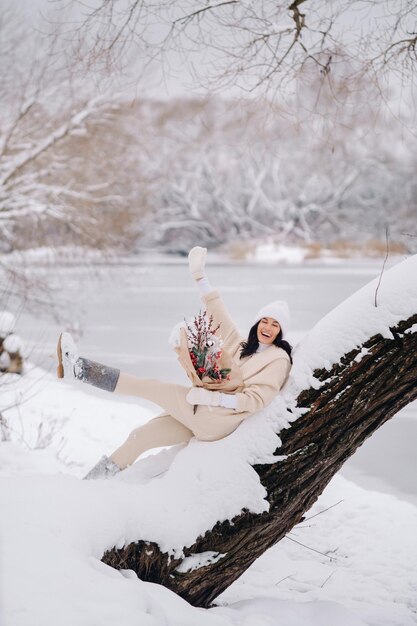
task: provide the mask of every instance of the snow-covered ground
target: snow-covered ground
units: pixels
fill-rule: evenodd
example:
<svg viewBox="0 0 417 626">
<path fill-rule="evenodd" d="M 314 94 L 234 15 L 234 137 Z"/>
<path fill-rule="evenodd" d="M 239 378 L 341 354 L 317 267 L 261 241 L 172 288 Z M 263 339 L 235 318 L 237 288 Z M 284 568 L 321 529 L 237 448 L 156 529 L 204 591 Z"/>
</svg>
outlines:
<svg viewBox="0 0 417 626">
<path fill-rule="evenodd" d="M 212 489 L 214 477 L 209 470 L 213 444 L 194 443 L 187 448 L 179 447 L 148 456 L 111 482 L 78 480 L 103 452 L 110 453 L 132 428 L 149 419 L 149 411 L 131 403 L 115 402 L 105 394 L 100 399 L 85 393 L 82 387 L 56 381 L 36 367 L 19 383 L 24 397 L 39 378 L 42 389 L 19 408 L 8 412 L 10 424 L 21 432 L 21 441 L 0 444 L 0 545 L 1 549 L 0 574 L 3 612 L 1 626 L 72 626 L 153 624 L 227 626 L 330 626 L 337 625 L 408 626 L 417 623 L 417 581 L 415 567 L 417 560 L 417 507 L 393 496 L 365 490 L 337 475 L 301 524 L 289 536 L 267 552 L 218 599 L 218 606 L 205 611 L 193 608 L 162 587 L 139 581 L 132 572 L 119 573 L 100 563 L 100 556 L 116 537 L 121 545 L 138 532 L 152 531 L 153 535 L 178 537 L 175 529 L 166 528 L 181 520 L 178 545 L 211 510 L 204 503 L 211 496 L 204 493 L 205 475 Z M 184 496 L 184 471 L 190 464 L 199 470 L 187 483 Z M 160 501 L 170 483 L 171 500 Z M 6 395 L 11 399 L 16 390 L 11 385 Z M 250 490 L 250 476 L 243 474 Z"/>
<path fill-rule="evenodd" d="M 255 425 L 252 421 L 221 442 L 206 444 L 197 441 L 146 457 L 110 482 L 78 480 L 102 454 L 111 452 L 133 428 L 148 420 L 158 409 L 57 380 L 52 373 L 31 365 L 22 379 L 3 376 L 1 406 L 12 433 L 12 441 L 0 443 L 0 624 L 6 626 L 56 626 L 129 625 L 298 626 L 362 626 L 407 626 L 417 623 L 417 507 L 392 494 L 383 493 L 384 479 L 371 492 L 337 474 L 300 526 L 265 554 L 207 610 L 195 609 L 161 586 L 140 582 L 132 572 L 117 572 L 99 562 L 101 554 L 116 541 L 121 545 L 140 534 L 157 538 L 163 546 L 178 549 L 201 528 L 213 511 L 203 485 L 214 486 L 225 516 L 240 506 L 241 488 L 228 502 L 222 477 L 231 457 L 245 490 L 245 498 L 255 510 L 262 506 L 263 492 L 239 452 L 252 444 Z M 82 344 L 88 349 L 96 342 L 102 353 L 88 355 L 108 361 L 113 349 L 105 341 L 123 327 L 117 353 L 121 365 L 134 368 L 134 351 L 139 352 L 139 364 L 168 377 L 176 361 L 164 350 L 170 325 L 194 311 L 197 301 L 192 286 L 177 285 L 169 268 L 130 272 L 127 284 L 133 310 L 138 298 L 145 306 L 135 324 L 126 325 L 125 302 L 98 288 L 94 294 Z M 293 341 L 323 315 L 323 300 L 329 309 L 341 299 L 341 282 L 346 293 L 359 277 L 363 284 L 378 272 L 376 266 L 322 273 L 319 281 L 314 271 L 271 271 L 261 282 L 257 270 L 245 269 L 246 286 L 236 284 L 235 272 L 211 271 L 212 281 L 221 286 L 242 328 L 250 317 L 249 309 L 241 306 L 245 299 L 267 301 L 283 293 L 293 307 Z M 55 327 L 43 328 L 22 316 L 19 331 L 24 337 L 32 327 L 40 335 L 57 332 Z M 32 343 L 32 356 L 47 364 L 53 345 L 46 340 L 46 349 Z M 417 408 L 411 405 L 402 420 L 415 425 Z M 320 286 L 321 304 L 308 296 Z M 152 347 L 155 360 L 149 365 L 145 355 Z M 67 285 L 74 282 L 74 273 L 66 273 Z M 131 333 L 136 337 L 131 353 L 123 347 L 133 343 Z M 181 371 L 169 378 L 181 381 Z M 190 477 L 189 467 L 199 468 Z M 151 296 L 156 293 L 160 309 Z"/>
</svg>

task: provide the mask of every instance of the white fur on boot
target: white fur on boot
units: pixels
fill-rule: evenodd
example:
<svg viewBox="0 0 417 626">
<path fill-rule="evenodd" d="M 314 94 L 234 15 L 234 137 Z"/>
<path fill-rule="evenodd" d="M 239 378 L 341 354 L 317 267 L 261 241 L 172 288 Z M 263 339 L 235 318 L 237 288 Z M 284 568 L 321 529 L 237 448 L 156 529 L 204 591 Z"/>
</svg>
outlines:
<svg viewBox="0 0 417 626">
<path fill-rule="evenodd" d="M 71 334 L 67 332 L 63 332 L 59 338 L 57 350 L 58 356 L 58 377 L 62 378 L 66 377 L 71 378 L 75 378 L 77 374 L 77 362 L 79 358 L 78 349 Z"/>
</svg>

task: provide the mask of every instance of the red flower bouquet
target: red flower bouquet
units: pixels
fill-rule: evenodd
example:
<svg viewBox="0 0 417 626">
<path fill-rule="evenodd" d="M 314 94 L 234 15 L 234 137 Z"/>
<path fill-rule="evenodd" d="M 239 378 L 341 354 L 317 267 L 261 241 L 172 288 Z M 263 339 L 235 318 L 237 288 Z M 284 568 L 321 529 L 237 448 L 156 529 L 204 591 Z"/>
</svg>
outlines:
<svg viewBox="0 0 417 626">
<path fill-rule="evenodd" d="M 229 380 L 230 367 L 222 367 L 220 361 L 222 354 L 222 339 L 216 334 L 220 327 L 220 323 L 215 329 L 213 326 L 213 316 L 208 317 L 205 311 L 199 313 L 190 325 L 186 323 L 187 340 L 190 358 L 195 371 L 199 379 L 207 378 L 219 382 Z"/>
<path fill-rule="evenodd" d="M 190 322 L 186 322 L 184 327 L 180 328 L 180 340 L 177 349 L 179 361 L 184 368 L 193 385 L 203 387 L 207 389 L 225 392 L 234 392 L 243 390 L 243 378 L 239 367 L 223 347 L 223 342 L 219 334 L 220 324 L 215 328 L 212 316 L 208 317 L 207 312 L 203 310 Z"/>
</svg>

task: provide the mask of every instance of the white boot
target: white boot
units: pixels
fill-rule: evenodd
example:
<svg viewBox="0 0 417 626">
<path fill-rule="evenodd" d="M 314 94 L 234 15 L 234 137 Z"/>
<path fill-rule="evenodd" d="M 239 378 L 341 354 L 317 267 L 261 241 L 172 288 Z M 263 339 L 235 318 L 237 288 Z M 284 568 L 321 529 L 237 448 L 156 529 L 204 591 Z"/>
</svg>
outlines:
<svg viewBox="0 0 417 626">
<path fill-rule="evenodd" d="M 82 480 L 91 479 L 110 478 L 112 477 L 121 471 L 121 468 L 107 456 L 103 456 L 100 460 L 86 475 Z"/>
<path fill-rule="evenodd" d="M 59 337 L 57 348 L 58 361 L 57 374 L 58 378 L 74 378 L 78 380 L 92 385 L 104 390 L 112 392 L 115 390 L 118 380 L 120 374 L 120 370 L 102 364 L 79 356 L 77 347 L 70 333 L 64 332 Z"/>
</svg>

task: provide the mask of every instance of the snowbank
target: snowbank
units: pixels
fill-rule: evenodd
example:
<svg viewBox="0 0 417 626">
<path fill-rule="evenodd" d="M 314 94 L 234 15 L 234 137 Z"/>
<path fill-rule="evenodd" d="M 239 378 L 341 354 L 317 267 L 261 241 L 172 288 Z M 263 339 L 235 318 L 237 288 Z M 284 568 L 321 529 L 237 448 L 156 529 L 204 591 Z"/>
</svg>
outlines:
<svg viewBox="0 0 417 626">
<path fill-rule="evenodd" d="M 379 278 L 373 280 L 323 317 L 301 341 L 294 351 L 294 366 L 291 372 L 291 384 L 286 388 L 290 393 L 296 395 L 303 389 L 313 386 L 317 383 L 313 376 L 314 369 L 320 368 L 330 369 L 333 364 L 338 363 L 341 357 L 378 333 L 387 338 L 393 338 L 390 328 L 397 325 L 401 320 L 405 320 L 417 312 L 417 254 L 396 265 L 382 275 L 381 283 L 377 292 L 377 306 L 375 306 L 375 294 L 378 286 Z"/>
<path fill-rule="evenodd" d="M 154 465 L 155 457 L 140 461 L 137 469 L 138 481 L 121 483 L 100 481 L 83 482 L 69 475 L 21 476 L 0 479 L 1 532 L 0 536 L 3 626 L 57 626 L 90 626 L 97 623 L 101 626 L 148 624 L 154 626 L 233 626 L 332 626 L 336 623 L 349 626 L 412 626 L 417 607 L 414 564 L 417 558 L 417 539 L 414 531 L 417 523 L 417 509 L 391 496 L 364 491 L 339 477 L 335 478 L 308 515 L 308 519 L 279 544 L 267 552 L 230 588 L 218 599 L 219 607 L 205 611 L 193 608 L 165 588 L 140 581 L 132 571 L 118 572 L 99 562 L 103 551 L 118 534 L 135 521 L 137 534 L 143 532 L 142 519 L 151 515 L 157 524 L 161 517 L 171 531 L 178 520 L 179 489 L 173 494 L 170 502 L 161 502 L 157 489 L 162 479 L 144 480 L 140 465 Z"/>
</svg>

